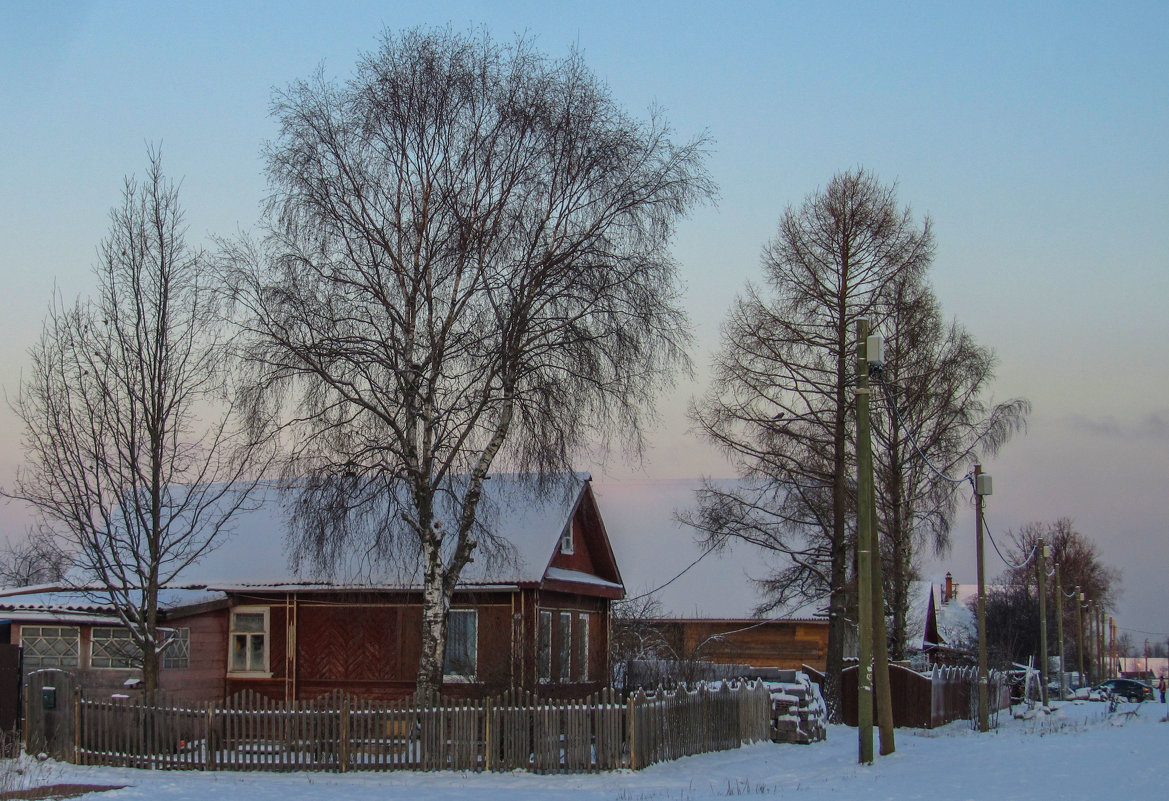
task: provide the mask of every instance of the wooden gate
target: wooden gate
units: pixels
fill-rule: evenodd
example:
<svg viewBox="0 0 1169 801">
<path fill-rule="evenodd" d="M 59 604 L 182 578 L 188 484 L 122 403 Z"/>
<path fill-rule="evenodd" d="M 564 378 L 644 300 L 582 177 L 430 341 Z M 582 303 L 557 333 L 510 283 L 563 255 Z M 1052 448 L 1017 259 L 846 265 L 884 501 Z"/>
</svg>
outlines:
<svg viewBox="0 0 1169 801">
<path fill-rule="evenodd" d="M 25 748 L 30 755 L 44 753 L 55 759 L 71 762 L 75 760 L 76 726 L 75 680 L 71 673 L 59 670 L 46 669 L 29 673 L 25 682 Z"/>
</svg>

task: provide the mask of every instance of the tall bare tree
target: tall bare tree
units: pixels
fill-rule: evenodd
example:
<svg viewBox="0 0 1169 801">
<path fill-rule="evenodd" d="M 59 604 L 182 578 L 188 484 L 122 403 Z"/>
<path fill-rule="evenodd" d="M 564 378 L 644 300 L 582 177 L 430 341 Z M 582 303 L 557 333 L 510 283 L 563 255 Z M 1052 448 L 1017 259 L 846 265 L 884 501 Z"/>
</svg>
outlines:
<svg viewBox="0 0 1169 801">
<path fill-rule="evenodd" d="M 276 94 L 273 107 L 281 135 L 267 150 L 270 185 L 267 236 L 256 244 L 239 243 L 228 253 L 261 403 L 284 403 L 291 437 L 290 474 L 305 477 L 296 525 L 299 554 L 324 570 L 337 570 L 346 555 L 359 554 L 371 571 L 392 563 L 423 585 L 423 632 L 418 687 L 425 694 L 441 687 L 448 605 L 464 566 L 488 547 L 480 521 L 484 479 L 499 467 L 545 475 L 565 468 L 583 445 L 616 438 L 635 449 L 654 394 L 685 361 L 686 324 L 677 304 L 678 281 L 667 248 L 676 219 L 713 192 L 702 166 L 704 141 L 676 145 L 660 116 L 641 122 L 624 114 L 576 53 L 560 60 L 543 56 L 522 39 L 504 46 L 483 35 L 414 29 L 385 39 L 344 86 L 317 75 Z"/>
<path fill-rule="evenodd" d="M 993 381 L 996 360 L 992 351 L 979 345 L 958 321 L 946 322 L 930 285 L 923 277 L 906 275 L 892 281 L 884 294 L 881 332 L 886 342 L 886 360 L 877 382 L 880 388 L 874 414 L 877 519 L 882 539 L 886 607 L 892 618 L 889 634 L 891 658 L 903 659 L 906 655 L 911 582 L 917 579 L 922 549 L 928 545 L 938 556 L 949 550 L 949 535 L 959 499 L 968 496 L 969 482 L 961 479 L 976 462 L 995 453 L 1024 426 L 1031 405 L 1024 398 L 989 404 L 985 397 Z"/>
<path fill-rule="evenodd" d="M 908 209 L 898 209 L 894 187 L 881 184 L 872 174 L 860 169 L 836 175 L 825 189 L 785 212 L 777 236 L 762 253 L 767 292 L 750 286 L 732 308 L 723 329 L 723 344 L 715 360 L 712 390 L 693 408 L 692 417 L 703 434 L 729 454 L 747 481 L 741 491 L 725 491 L 708 484 L 699 494 L 699 506 L 689 519 L 714 547 L 735 537 L 787 555 L 793 566 L 767 583 L 776 602 L 828 598 L 829 632 L 827 659 L 829 705 L 838 710 L 848 602 L 850 521 L 853 502 L 850 433 L 855 348 L 850 336 L 856 319 L 866 317 L 879 326 L 884 312 L 883 294 L 896 279 L 920 276 L 931 260 L 934 246 L 928 219 L 919 227 Z"/>
<path fill-rule="evenodd" d="M 46 531 L 42 528 L 34 528 L 27 533 L 24 539 L 14 542 L 9 538 L 0 550 L 0 586 L 11 587 L 60 582 L 65 578 L 72 561 L 71 555 L 61 549 L 50 531 Z"/>
<path fill-rule="evenodd" d="M 61 545 L 73 552 L 80 589 L 91 590 L 114 606 L 140 656 L 145 690 L 158 687 L 160 655 L 168 644 L 158 628 L 159 591 L 212 547 L 235 509 L 246 500 L 258 450 L 248 449 L 225 401 L 227 376 L 222 340 L 216 336 L 213 294 L 203 254 L 187 245 L 177 187 L 165 178 L 158 152 L 151 150 L 144 180 L 126 179 L 121 204 L 111 211 L 110 232 L 99 248 L 97 297 L 67 305 L 59 297 L 52 303 L 40 340 L 31 350 L 32 367 L 22 382 L 14 410 L 23 422 L 27 465 L 20 470 L 9 496 L 29 502 Z"/>
<path fill-rule="evenodd" d="M 1122 590 L 1120 571 L 1104 562 L 1096 543 L 1076 527 L 1071 519 L 1064 517 L 1052 522 L 1033 522 L 1007 533 L 1005 546 L 1007 558 L 1014 564 L 1026 564 L 1019 568 L 1007 568 L 999 582 L 1003 589 L 1002 594 L 1017 601 L 1013 609 L 1025 608 L 1025 616 L 1035 621 L 1035 626 L 1017 633 L 1021 623 L 1004 614 L 1002 621 L 987 620 L 988 635 L 993 639 L 1008 639 L 1014 636 L 1021 645 L 1024 656 L 1037 650 L 1038 616 L 1037 578 L 1032 557 L 1040 538 L 1049 546 L 1051 553 L 1047 561 L 1052 570 L 1058 565 L 1063 591 L 1071 595 L 1077 585 L 1087 598 L 1107 609 L 1114 608 Z M 1080 645 L 1072 633 L 1076 631 L 1078 598 L 1065 597 L 1063 604 L 1065 632 L 1070 632 L 1065 642 L 1065 653 L 1068 665 L 1078 664 L 1077 656 Z M 1050 596 L 1055 590 L 1055 576 L 1049 576 L 1047 590 Z M 1056 626 L 1048 626 L 1048 635 L 1054 639 Z M 1054 641 L 1049 644 L 1051 653 L 1057 653 Z M 1049 615 L 1056 607 L 1048 604 Z M 1017 617 L 1024 618 L 1022 611 Z"/>
</svg>

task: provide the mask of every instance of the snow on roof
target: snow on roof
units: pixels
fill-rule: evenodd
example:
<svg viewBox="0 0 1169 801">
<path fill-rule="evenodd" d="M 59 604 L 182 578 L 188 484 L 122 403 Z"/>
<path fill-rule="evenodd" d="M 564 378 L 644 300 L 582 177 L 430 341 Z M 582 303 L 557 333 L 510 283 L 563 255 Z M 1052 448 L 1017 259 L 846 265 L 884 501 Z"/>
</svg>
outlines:
<svg viewBox="0 0 1169 801">
<path fill-rule="evenodd" d="M 215 546 L 196 563 L 184 569 L 163 595 L 165 606 L 187 605 L 223 596 L 212 590 L 274 588 L 403 588 L 420 586 L 417 572 L 410 575 L 370 570 L 357 574 L 323 575 L 313 564 L 294 565 L 290 557 L 291 533 L 290 515 L 294 513 L 294 494 L 273 484 L 260 485 L 245 505 L 234 515 Z M 540 488 L 527 476 L 511 474 L 492 475 L 484 484 L 480 518 L 487 532 L 498 539 L 501 546 L 496 552 L 480 551 L 462 573 L 460 585 L 483 587 L 502 584 L 540 583 L 591 477 L 585 473 L 565 474 Z M 68 585 L 42 585 L 38 587 L 0 589 L 0 608 L 35 605 L 78 611 L 87 610 L 100 595 L 72 592 Z M 450 530 L 456 510 L 448 505 L 438 512 Z M 588 581 L 594 578 L 581 574 L 563 580 Z M 20 595 L 21 601 L 5 601 L 11 595 Z"/>
<path fill-rule="evenodd" d="M 977 584 L 952 583 L 954 597 L 946 602 L 942 601 L 945 584 L 944 576 L 934 576 L 929 580 L 911 582 L 910 605 L 907 616 L 907 634 L 910 647 L 923 648 L 929 602 L 932 593 L 939 636 L 945 645 L 956 646 L 973 641 L 977 634 L 975 615 L 970 608 L 969 603 L 977 598 Z"/>
<path fill-rule="evenodd" d="M 765 578 L 780 565 L 775 556 L 750 545 L 733 545 L 705 556 L 695 537 L 695 530 L 678 521 L 676 513 L 696 507 L 696 492 L 703 481 L 696 479 L 593 481 L 593 488 L 630 598 L 660 587 L 653 595 L 661 604 L 661 617 L 739 619 L 752 618 L 755 608 L 764 600 L 754 580 Z M 783 617 L 808 619 L 816 617 L 827 601 L 784 611 Z"/>
<path fill-rule="evenodd" d="M 214 550 L 182 573 L 182 584 L 201 584 L 214 588 L 313 586 L 380 588 L 420 587 L 418 572 L 406 575 L 374 565 L 327 575 L 310 564 L 294 565 L 291 560 L 290 515 L 294 513 L 293 494 L 270 485 L 259 489 L 255 500 L 232 519 L 231 530 Z M 546 487 L 538 489 L 527 476 L 512 474 L 493 475 L 485 483 L 479 515 L 489 533 L 499 539 L 503 548 L 497 553 L 480 550 L 462 572 L 460 585 L 539 583 L 591 477 L 586 473 L 566 474 Z M 448 530 L 453 529 L 455 509 L 447 507 L 438 512 Z"/>
</svg>

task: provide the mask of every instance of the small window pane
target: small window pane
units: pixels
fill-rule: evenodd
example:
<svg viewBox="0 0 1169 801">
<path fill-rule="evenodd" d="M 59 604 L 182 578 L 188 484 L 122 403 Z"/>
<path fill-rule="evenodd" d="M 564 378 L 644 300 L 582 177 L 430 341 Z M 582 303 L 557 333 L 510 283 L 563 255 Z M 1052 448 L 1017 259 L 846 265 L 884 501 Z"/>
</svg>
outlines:
<svg viewBox="0 0 1169 801">
<path fill-rule="evenodd" d="M 254 671 L 265 670 L 265 653 L 264 640 L 263 636 L 253 635 L 250 638 L 249 661 L 248 669 Z"/>
<path fill-rule="evenodd" d="M 550 681 L 551 677 L 552 616 L 550 611 L 540 611 L 539 618 L 537 649 L 537 676 L 539 681 Z"/>
<path fill-rule="evenodd" d="M 477 648 L 477 613 L 473 610 L 452 610 L 448 615 L 446 656 L 443 670 L 446 675 L 470 677 L 476 674 Z"/>
<path fill-rule="evenodd" d="M 164 651 L 163 664 L 164 669 L 184 669 L 189 667 L 190 655 L 189 628 L 181 628 L 170 631 L 170 642 Z"/>
<path fill-rule="evenodd" d="M 234 615 L 234 630 L 238 632 L 249 632 L 262 633 L 265 631 L 264 620 L 265 616 L 261 613 L 238 613 Z"/>
<path fill-rule="evenodd" d="M 232 646 L 231 667 L 233 671 L 247 671 L 247 635 L 234 635 L 232 639 Z"/>
<path fill-rule="evenodd" d="M 572 612 L 561 612 L 559 616 L 560 629 L 558 639 L 559 649 L 559 669 L 558 676 L 560 681 L 570 681 L 571 660 Z"/>
</svg>

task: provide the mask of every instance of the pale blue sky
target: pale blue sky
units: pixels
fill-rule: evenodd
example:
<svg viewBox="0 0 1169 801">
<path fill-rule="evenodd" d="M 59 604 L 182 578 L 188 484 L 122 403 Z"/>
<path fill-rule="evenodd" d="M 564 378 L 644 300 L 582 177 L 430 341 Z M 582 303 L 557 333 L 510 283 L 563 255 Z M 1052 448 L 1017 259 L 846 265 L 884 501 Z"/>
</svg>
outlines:
<svg viewBox="0 0 1169 801">
<path fill-rule="evenodd" d="M 498 39 L 524 31 L 552 55 L 576 46 L 626 109 L 641 114 L 653 103 L 663 108 L 682 138 L 708 131 L 716 144 L 709 163 L 721 200 L 681 224 L 676 242 L 695 326 L 698 379 L 662 401 L 663 425 L 645 466 L 608 465 L 607 474 L 670 477 L 726 472 L 725 465 L 685 432 L 684 405 L 700 389 L 721 319 L 738 289 L 758 274 L 758 255 L 784 208 L 824 185 L 835 171 L 863 166 L 898 184 L 902 202 L 933 218 L 939 247 L 933 280 L 946 308 L 1001 355 L 997 397 L 1024 395 L 1036 404 L 1030 432 L 988 465 L 997 489 L 987 514 L 996 531 L 1036 519 L 1072 516 L 1126 574 L 1118 624 L 1140 631 L 1169 632 L 1169 536 L 1163 510 L 1169 447 L 1169 373 L 1162 355 L 1169 332 L 1164 310 L 1169 293 L 1169 4 L 1161 3 L 572 3 L 65 3 L 0 1 L 0 272 L 8 301 L 0 322 L 0 384 L 12 396 L 54 285 L 69 297 L 89 289 L 89 269 L 125 174 L 143 169 L 146 143 L 161 143 L 166 170 L 182 180 L 192 242 L 253 225 L 264 189 L 258 148 L 275 131 L 266 113 L 272 88 L 306 76 L 319 65 L 342 79 L 383 28 L 421 24 L 486 25 Z M 16 422 L 5 409 L 0 412 L 0 481 L 7 482 L 20 458 Z M 973 581 L 972 536 L 960 536 L 946 567 Z M 0 519 L 19 530 L 17 512 L 7 508 Z"/>
</svg>

